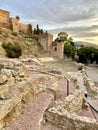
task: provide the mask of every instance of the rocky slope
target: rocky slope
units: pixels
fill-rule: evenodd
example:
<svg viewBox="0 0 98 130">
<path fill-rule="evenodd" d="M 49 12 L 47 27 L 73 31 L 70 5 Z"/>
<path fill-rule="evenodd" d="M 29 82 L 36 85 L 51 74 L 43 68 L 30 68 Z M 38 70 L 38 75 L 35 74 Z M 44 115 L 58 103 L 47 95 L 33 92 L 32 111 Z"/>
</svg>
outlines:
<svg viewBox="0 0 98 130">
<path fill-rule="evenodd" d="M 12 32 L 11 30 L 3 28 L 0 27 L 0 57 L 6 57 L 6 53 L 2 46 L 2 44 L 10 42 L 14 44 L 19 44 L 21 46 L 22 50 L 22 57 L 27 57 L 31 55 L 34 56 L 39 57 L 45 54 L 44 50 L 43 49 L 40 44 L 40 42 L 39 44 L 35 38 L 31 38 L 26 34 L 22 31 L 18 32 L 20 33 Z"/>
</svg>

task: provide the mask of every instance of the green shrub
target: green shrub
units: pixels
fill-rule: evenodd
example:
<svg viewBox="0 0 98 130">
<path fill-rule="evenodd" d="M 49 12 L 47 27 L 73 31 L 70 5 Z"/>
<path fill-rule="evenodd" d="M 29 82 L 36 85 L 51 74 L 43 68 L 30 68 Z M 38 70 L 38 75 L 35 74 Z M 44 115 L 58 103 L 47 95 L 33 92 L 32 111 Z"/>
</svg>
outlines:
<svg viewBox="0 0 98 130">
<path fill-rule="evenodd" d="M 13 36 L 17 36 L 19 34 L 17 32 L 13 32 L 11 33 Z"/>
<path fill-rule="evenodd" d="M 8 44 L 4 43 L 2 45 L 3 47 L 6 51 L 7 52 L 7 56 L 10 58 L 19 58 L 22 54 L 22 50 L 20 46 L 18 45 L 20 44 L 13 44 L 10 42 L 6 43 Z"/>
</svg>

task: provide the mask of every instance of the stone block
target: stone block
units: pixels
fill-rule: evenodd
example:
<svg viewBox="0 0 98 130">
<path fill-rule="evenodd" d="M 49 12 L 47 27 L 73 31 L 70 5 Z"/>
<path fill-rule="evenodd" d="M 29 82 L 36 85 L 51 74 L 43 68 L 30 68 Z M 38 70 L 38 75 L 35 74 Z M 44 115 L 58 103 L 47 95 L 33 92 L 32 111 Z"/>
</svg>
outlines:
<svg viewBox="0 0 98 130">
<path fill-rule="evenodd" d="M 0 85 L 1 85 L 6 82 L 8 81 L 8 77 L 4 74 L 0 74 Z"/>
<path fill-rule="evenodd" d="M 14 62 L 11 61 L 6 59 L 0 59 L 0 69 L 6 68 L 7 69 L 12 69 L 14 66 L 15 65 Z"/>
<path fill-rule="evenodd" d="M 0 85 L 0 98 L 3 93 L 4 95 L 4 93 L 9 91 L 9 87 L 8 84 L 3 84 L 5 85 Z"/>
<path fill-rule="evenodd" d="M 13 77 L 12 76 L 11 70 L 9 69 L 2 69 L 1 72 L 1 74 L 4 74 L 9 78 Z"/>
<path fill-rule="evenodd" d="M 0 100 L 0 120 L 4 118 L 15 106 L 19 103 L 21 99 L 18 97 L 13 97 L 12 99 L 2 100 Z"/>
</svg>

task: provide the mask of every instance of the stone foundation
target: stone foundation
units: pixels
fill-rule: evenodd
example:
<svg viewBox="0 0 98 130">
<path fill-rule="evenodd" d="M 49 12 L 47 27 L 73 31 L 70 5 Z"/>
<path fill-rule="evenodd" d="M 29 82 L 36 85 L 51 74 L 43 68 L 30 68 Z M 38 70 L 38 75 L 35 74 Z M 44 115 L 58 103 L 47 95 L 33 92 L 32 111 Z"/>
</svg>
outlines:
<svg viewBox="0 0 98 130">
<path fill-rule="evenodd" d="M 81 91 L 77 91 L 72 95 L 68 96 L 64 101 L 65 102 L 61 102 L 55 105 L 51 108 L 47 109 L 44 113 L 42 122 L 41 123 L 41 130 L 47 130 L 43 128 L 47 127 L 46 126 L 50 124 L 50 126 L 54 126 L 60 130 L 85 130 L 83 129 L 88 130 L 98 130 L 98 122 L 94 119 L 92 119 L 85 117 L 78 116 L 78 111 L 82 109 L 83 101 L 84 97 L 82 92 Z"/>
</svg>

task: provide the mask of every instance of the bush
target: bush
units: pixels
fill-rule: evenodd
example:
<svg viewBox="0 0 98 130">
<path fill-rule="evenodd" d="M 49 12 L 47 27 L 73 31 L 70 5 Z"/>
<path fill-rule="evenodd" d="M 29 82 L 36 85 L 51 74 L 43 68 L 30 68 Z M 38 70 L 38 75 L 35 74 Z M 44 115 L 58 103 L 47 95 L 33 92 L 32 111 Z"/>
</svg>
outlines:
<svg viewBox="0 0 98 130">
<path fill-rule="evenodd" d="M 17 32 L 13 32 L 11 33 L 13 36 L 17 36 L 19 34 Z"/>
<path fill-rule="evenodd" d="M 13 44 L 10 42 L 6 43 L 8 44 L 4 43 L 2 45 L 3 47 L 6 51 L 7 52 L 7 56 L 10 58 L 19 58 L 22 54 L 22 50 L 20 46 L 18 45 L 20 44 Z"/>
</svg>

